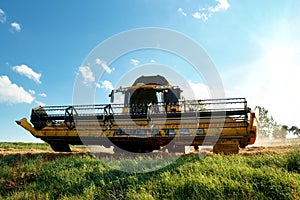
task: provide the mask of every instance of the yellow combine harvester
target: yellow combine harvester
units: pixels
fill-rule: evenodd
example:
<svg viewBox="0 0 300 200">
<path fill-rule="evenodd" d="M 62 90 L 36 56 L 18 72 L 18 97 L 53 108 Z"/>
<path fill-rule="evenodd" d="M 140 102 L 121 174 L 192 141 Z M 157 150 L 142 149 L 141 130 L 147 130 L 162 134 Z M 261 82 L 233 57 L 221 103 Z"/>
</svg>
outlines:
<svg viewBox="0 0 300 200">
<path fill-rule="evenodd" d="M 141 76 L 130 87 L 120 88 L 112 91 L 110 95 L 112 104 L 90 105 L 54 106 L 49 106 L 39 107 L 32 109 L 30 124 L 26 118 L 16 122 L 35 136 L 50 144 L 54 151 L 67 152 L 71 151 L 68 144 L 77 145 L 102 145 L 108 147 L 115 146 L 115 151 L 146 152 L 168 149 L 169 152 L 184 152 L 185 146 L 193 146 L 196 150 L 202 145 L 213 145 L 213 150 L 216 154 L 220 152 L 227 153 L 238 153 L 239 149 L 255 142 L 256 136 L 256 127 L 254 123 L 255 114 L 247 106 L 247 102 L 245 98 L 210 99 L 204 100 L 181 100 L 181 94 L 182 90 L 176 86 L 172 86 L 163 76 Z M 123 95 L 124 103 L 120 104 L 113 104 L 115 93 L 119 93 Z"/>
</svg>

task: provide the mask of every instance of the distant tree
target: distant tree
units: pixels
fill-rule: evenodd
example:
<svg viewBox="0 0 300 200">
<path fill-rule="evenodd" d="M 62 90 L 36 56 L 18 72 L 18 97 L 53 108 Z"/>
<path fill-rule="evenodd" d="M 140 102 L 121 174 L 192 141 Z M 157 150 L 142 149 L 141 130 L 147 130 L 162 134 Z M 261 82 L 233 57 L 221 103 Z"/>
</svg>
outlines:
<svg viewBox="0 0 300 200">
<path fill-rule="evenodd" d="M 284 125 L 282 126 L 277 123 L 272 116 L 269 116 L 269 112 L 266 108 L 258 106 L 257 106 L 254 108 L 258 110 L 258 132 L 259 136 L 269 138 L 271 137 L 276 138 L 285 138 L 289 130 L 287 126 Z"/>
<path fill-rule="evenodd" d="M 263 107 L 259 106 L 256 106 L 255 109 L 258 110 L 258 132 L 259 136 L 268 138 L 270 137 L 272 133 L 273 125 L 274 120 L 272 116 L 270 118 L 268 115 L 268 110 Z"/>
<path fill-rule="evenodd" d="M 288 126 L 284 125 L 280 126 L 282 125 L 279 125 L 275 122 L 274 128 L 273 129 L 272 136 L 277 139 L 286 138 L 288 131 Z"/>
<path fill-rule="evenodd" d="M 296 126 L 292 126 L 292 127 L 287 130 L 295 135 L 300 136 L 300 129 Z"/>
</svg>

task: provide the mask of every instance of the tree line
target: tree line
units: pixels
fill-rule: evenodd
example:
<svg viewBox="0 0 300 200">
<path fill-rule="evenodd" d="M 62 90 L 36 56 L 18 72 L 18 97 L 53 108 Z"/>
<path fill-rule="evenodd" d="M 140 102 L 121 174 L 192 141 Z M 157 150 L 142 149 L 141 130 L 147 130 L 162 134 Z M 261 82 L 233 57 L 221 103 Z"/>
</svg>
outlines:
<svg viewBox="0 0 300 200">
<path fill-rule="evenodd" d="M 290 133 L 294 134 L 295 135 L 300 136 L 300 128 L 299 130 L 298 126 L 292 126 L 290 127 L 286 125 L 281 125 L 276 122 L 272 116 L 269 116 L 269 111 L 265 108 L 260 106 L 256 106 L 255 109 L 258 110 L 258 132 L 259 136 L 269 138 L 271 137 L 277 139 L 282 138 L 286 138 L 287 134 Z"/>
</svg>

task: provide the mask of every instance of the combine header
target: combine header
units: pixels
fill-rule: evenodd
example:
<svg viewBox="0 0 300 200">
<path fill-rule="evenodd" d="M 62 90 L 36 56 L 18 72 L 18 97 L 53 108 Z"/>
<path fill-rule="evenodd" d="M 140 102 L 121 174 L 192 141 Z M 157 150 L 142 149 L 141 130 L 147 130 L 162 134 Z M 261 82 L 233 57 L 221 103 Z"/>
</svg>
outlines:
<svg viewBox="0 0 300 200">
<path fill-rule="evenodd" d="M 185 146 L 193 146 L 196 150 L 202 145 L 213 145 L 213 151 L 216 153 L 238 153 L 239 149 L 255 142 L 256 136 L 256 126 L 253 125 L 255 116 L 247 106 L 246 98 L 209 99 L 203 100 L 181 100 L 181 94 L 182 90 L 179 87 L 170 85 L 168 81 L 162 76 L 142 76 L 135 81 L 132 86 L 113 90 L 110 95 L 112 104 L 86 105 L 58 106 L 48 106 L 33 108 L 31 115 L 30 124 L 26 118 L 16 122 L 35 136 L 50 144 L 54 151 L 67 152 L 71 151 L 68 145 L 102 145 L 108 147 L 115 145 L 114 151 L 147 152 L 168 149 L 169 152 L 184 152 Z M 113 104 L 115 93 L 119 93 L 123 95 L 124 99 L 124 104 Z"/>
</svg>

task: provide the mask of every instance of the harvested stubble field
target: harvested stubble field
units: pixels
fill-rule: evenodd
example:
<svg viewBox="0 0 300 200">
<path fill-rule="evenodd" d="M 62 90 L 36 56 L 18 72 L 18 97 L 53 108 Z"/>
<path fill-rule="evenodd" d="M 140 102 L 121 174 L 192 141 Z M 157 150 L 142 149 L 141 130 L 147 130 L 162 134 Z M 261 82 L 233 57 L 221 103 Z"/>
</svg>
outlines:
<svg viewBox="0 0 300 200">
<path fill-rule="evenodd" d="M 13 143 L 0 143 L 0 199 L 299 199 L 300 193 L 300 144 L 281 146 L 254 146 L 241 150 L 239 155 L 232 155 L 228 156 L 207 154 L 209 156 L 203 157 L 193 153 L 181 157 L 166 167 L 151 172 L 147 172 L 153 160 L 163 160 L 166 155 L 160 154 L 151 157 L 143 156 L 127 158 L 117 155 L 104 153 L 100 160 L 90 155 L 84 148 L 72 147 L 73 153 L 54 153 L 47 144 Z M 133 166 L 143 162 L 143 170 L 148 173 L 124 172 L 111 167 L 108 162 L 122 166 Z"/>
</svg>

